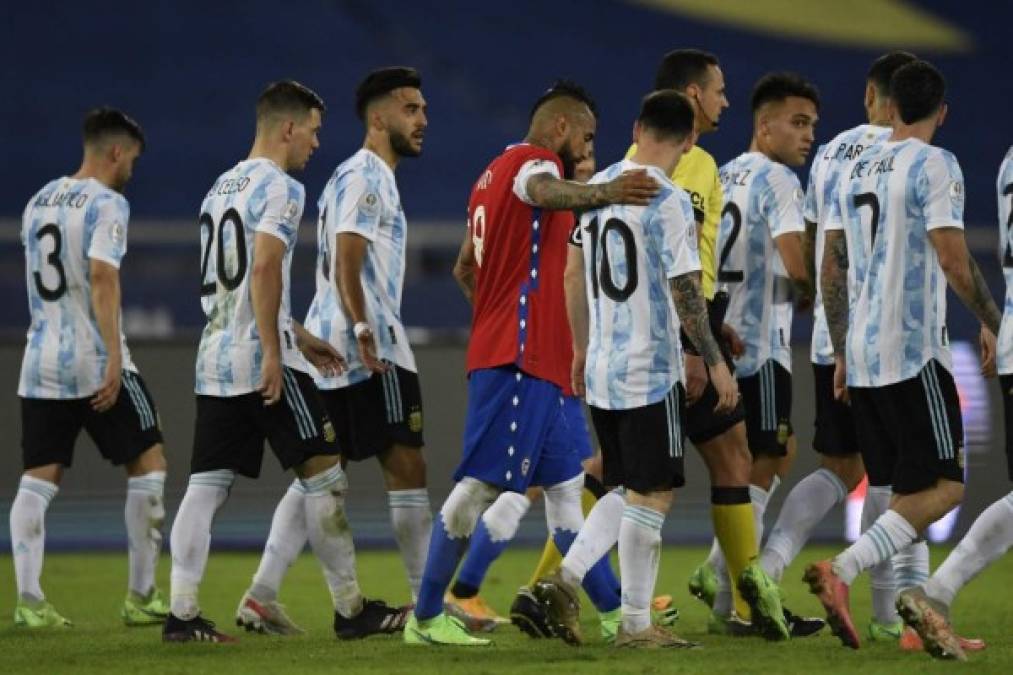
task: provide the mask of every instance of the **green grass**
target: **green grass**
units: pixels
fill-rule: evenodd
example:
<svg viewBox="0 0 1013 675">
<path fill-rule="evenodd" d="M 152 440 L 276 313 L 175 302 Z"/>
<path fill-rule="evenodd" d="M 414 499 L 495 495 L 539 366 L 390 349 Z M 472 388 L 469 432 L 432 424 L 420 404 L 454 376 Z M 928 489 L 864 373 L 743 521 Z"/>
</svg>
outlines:
<svg viewBox="0 0 1013 675">
<path fill-rule="evenodd" d="M 49 555 L 43 580 L 49 600 L 76 625 L 63 631 L 29 632 L 13 628 L 11 620 L 15 592 L 10 556 L 0 556 L 0 584 L 5 590 L 0 610 L 0 673 L 96 673 L 244 675 L 248 673 L 463 673 L 665 673 L 676 672 L 737 673 L 814 673 L 847 672 L 920 674 L 963 668 L 960 664 L 934 662 L 928 656 L 901 653 L 895 645 L 866 643 L 859 652 L 845 649 L 829 634 L 789 643 L 769 644 L 755 638 L 737 639 L 705 635 L 705 608 L 685 592 L 685 578 L 705 553 L 701 547 L 665 549 L 658 589 L 673 593 L 683 615 L 676 627 L 681 635 L 704 642 L 704 650 L 668 653 L 618 652 L 599 643 L 593 609 L 585 609 L 585 634 L 596 638 L 586 647 L 575 649 L 556 641 L 528 639 L 511 626 L 498 629 L 492 649 L 407 648 L 398 637 L 377 637 L 353 643 L 335 641 L 331 632 L 329 598 L 315 559 L 306 554 L 292 567 L 281 596 L 294 618 L 310 632 L 294 639 L 243 634 L 238 645 L 162 645 L 158 628 L 123 628 L 118 613 L 126 581 L 125 555 L 100 554 Z M 990 645 L 984 653 L 974 654 L 964 672 L 1013 672 L 1013 601 L 1013 558 L 1006 556 L 965 589 L 955 608 L 955 618 L 965 634 L 985 638 Z M 201 593 L 205 614 L 231 630 L 234 609 L 256 566 L 258 557 L 252 554 L 212 554 Z M 407 596 L 400 560 L 395 552 L 361 552 L 358 559 L 362 587 L 367 595 L 397 601 Z M 525 582 L 538 555 L 532 550 L 508 551 L 492 570 L 483 595 L 504 613 L 517 586 Z M 785 576 L 788 605 L 797 613 L 816 614 L 820 608 L 799 580 L 803 563 L 830 555 L 832 549 L 811 546 Z M 863 578 L 852 591 L 855 621 L 863 630 L 870 616 L 867 584 Z M 160 563 L 160 585 L 167 590 L 168 559 Z"/>
</svg>

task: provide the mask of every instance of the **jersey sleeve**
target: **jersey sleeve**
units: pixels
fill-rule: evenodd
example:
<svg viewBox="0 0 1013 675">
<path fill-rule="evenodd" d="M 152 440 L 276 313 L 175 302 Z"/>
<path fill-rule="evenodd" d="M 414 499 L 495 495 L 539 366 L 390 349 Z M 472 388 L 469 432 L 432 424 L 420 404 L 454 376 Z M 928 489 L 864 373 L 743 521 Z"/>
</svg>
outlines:
<svg viewBox="0 0 1013 675">
<path fill-rule="evenodd" d="M 834 186 L 824 207 L 824 219 L 823 223 L 824 231 L 839 231 L 845 229 L 844 224 L 840 196 L 840 184 Z M 841 180 L 845 177 L 842 175 Z"/>
<path fill-rule="evenodd" d="M 701 270 L 699 255 L 699 246 L 691 201 L 683 190 L 676 188 L 661 204 L 656 217 L 660 220 L 656 225 L 656 231 L 660 231 L 661 239 L 661 260 L 666 277 L 670 279 L 692 272 Z"/>
<path fill-rule="evenodd" d="M 346 175 L 335 191 L 334 220 L 336 233 L 353 233 L 373 242 L 378 235 L 382 217 L 383 208 L 381 187 L 378 181 L 362 171 L 355 171 Z"/>
<path fill-rule="evenodd" d="M 817 158 L 811 166 L 809 174 L 804 198 L 803 211 L 803 216 L 804 220 L 814 223 L 819 222 L 819 215 L 817 201 L 817 182 L 816 177 L 819 158 L 822 157 L 825 146 L 820 146 L 814 156 Z"/>
<path fill-rule="evenodd" d="M 960 167 L 953 155 L 944 151 L 934 151 L 927 157 L 916 185 L 915 197 L 924 217 L 926 230 L 948 227 L 963 228 L 964 192 L 964 182 Z"/>
<path fill-rule="evenodd" d="M 540 158 L 526 161 L 519 169 L 514 179 L 513 186 L 513 192 L 521 201 L 530 206 L 537 206 L 533 201 L 527 190 L 527 184 L 530 178 L 537 174 L 546 173 L 557 179 L 561 178 L 559 168 L 557 164 L 549 159 Z"/>
<path fill-rule="evenodd" d="M 89 259 L 99 260 L 119 269 L 122 259 L 126 252 L 127 246 L 127 228 L 129 216 L 129 206 L 126 200 L 121 195 L 107 198 L 101 198 L 95 202 L 94 206 L 96 219 L 87 255 Z"/>
<path fill-rule="evenodd" d="M 299 224 L 303 210 L 305 194 L 301 185 L 294 181 L 287 180 L 280 176 L 268 183 L 266 198 L 263 212 L 258 222 L 256 231 L 271 235 L 279 239 L 288 246 L 292 245 L 297 237 Z"/>
<path fill-rule="evenodd" d="M 799 181 L 793 172 L 786 167 L 778 166 L 770 171 L 768 175 L 769 187 L 766 197 L 765 212 L 768 225 L 773 238 L 792 232 L 801 232 L 805 230 L 802 210 L 803 194 Z"/>
</svg>

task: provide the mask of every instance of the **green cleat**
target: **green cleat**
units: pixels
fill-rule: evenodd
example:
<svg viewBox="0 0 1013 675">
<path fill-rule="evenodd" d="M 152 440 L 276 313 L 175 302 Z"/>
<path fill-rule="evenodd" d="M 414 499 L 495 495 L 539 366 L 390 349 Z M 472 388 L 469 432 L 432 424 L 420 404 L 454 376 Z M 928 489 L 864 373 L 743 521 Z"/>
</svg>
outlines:
<svg viewBox="0 0 1013 675">
<path fill-rule="evenodd" d="M 601 637 L 605 643 L 610 645 L 614 643 L 622 623 L 622 616 L 621 607 L 614 610 L 599 614 L 600 630 Z"/>
<path fill-rule="evenodd" d="M 708 617 L 707 628 L 708 633 L 714 635 L 723 635 L 735 637 L 744 637 L 756 635 L 756 631 L 753 628 L 752 624 L 743 620 L 734 612 L 729 616 L 722 616 L 713 611 Z"/>
<path fill-rule="evenodd" d="M 460 620 L 443 613 L 425 621 L 419 621 L 412 612 L 404 629 L 404 643 L 412 645 L 427 645 L 436 646 L 440 645 L 459 646 L 487 646 L 492 644 L 492 640 L 475 637 L 469 634 Z"/>
<path fill-rule="evenodd" d="M 774 641 L 790 640 L 791 633 L 786 621 L 781 601 L 780 589 L 755 560 L 743 571 L 738 580 L 738 589 L 750 607 L 752 624 L 764 638 Z"/>
<path fill-rule="evenodd" d="M 891 624 L 880 623 L 874 619 L 869 622 L 868 633 L 870 640 L 881 642 L 896 642 L 900 640 L 904 627 L 903 621 L 898 621 Z"/>
<path fill-rule="evenodd" d="M 129 592 L 121 609 L 121 617 L 125 625 L 130 626 L 154 625 L 164 623 L 170 611 L 169 605 L 165 597 L 159 589 L 153 588 L 146 598 L 133 592 Z"/>
<path fill-rule="evenodd" d="M 51 604 L 46 601 L 42 601 L 31 605 L 19 603 L 15 608 L 14 615 L 14 626 L 34 629 L 52 627 L 69 627 L 73 625 L 69 620 L 59 614 Z"/>
<path fill-rule="evenodd" d="M 688 583 L 688 589 L 691 595 L 699 599 L 709 607 L 713 607 L 714 602 L 717 591 L 717 577 L 715 571 L 709 564 L 705 562 L 697 567 L 693 572 Z"/>
</svg>

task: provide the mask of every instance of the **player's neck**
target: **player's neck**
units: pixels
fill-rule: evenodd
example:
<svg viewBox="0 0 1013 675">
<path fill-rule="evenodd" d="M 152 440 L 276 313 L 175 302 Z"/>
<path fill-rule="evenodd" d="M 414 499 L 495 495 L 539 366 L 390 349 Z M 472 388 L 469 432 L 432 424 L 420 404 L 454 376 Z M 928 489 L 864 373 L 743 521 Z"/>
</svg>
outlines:
<svg viewBox="0 0 1013 675">
<path fill-rule="evenodd" d="M 272 143 L 260 137 L 257 137 L 249 154 L 248 159 L 267 159 L 271 161 L 284 171 L 288 173 L 287 148 L 283 145 Z"/>
<path fill-rule="evenodd" d="M 86 157 L 77 172 L 70 177 L 79 180 L 94 179 L 106 186 L 108 188 L 112 188 L 114 181 L 114 169 L 99 161 L 90 159 Z"/>
<path fill-rule="evenodd" d="M 666 176 L 670 176 L 674 171 L 679 159 L 679 154 L 663 148 L 655 148 L 638 144 L 638 149 L 629 160 L 640 165 L 658 167 Z"/>
<path fill-rule="evenodd" d="M 755 152 L 763 155 L 769 159 L 776 162 L 780 162 L 779 158 L 762 144 L 756 136 L 754 136 L 751 141 L 748 152 Z"/>
<path fill-rule="evenodd" d="M 394 171 L 399 163 L 400 157 L 393 149 L 388 139 L 379 139 L 367 134 L 363 147 L 377 155 Z"/>
<path fill-rule="evenodd" d="M 893 132 L 889 140 L 893 142 L 900 142 L 914 138 L 930 145 L 933 138 L 937 127 L 935 119 L 929 120 L 923 120 L 910 125 L 897 121 L 893 127 Z"/>
</svg>

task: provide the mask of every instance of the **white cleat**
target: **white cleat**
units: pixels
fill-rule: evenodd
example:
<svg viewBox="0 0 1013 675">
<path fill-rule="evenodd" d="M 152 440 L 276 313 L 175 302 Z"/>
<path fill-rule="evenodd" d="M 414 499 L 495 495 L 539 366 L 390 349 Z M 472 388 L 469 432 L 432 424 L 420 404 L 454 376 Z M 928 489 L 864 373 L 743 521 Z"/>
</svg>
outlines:
<svg viewBox="0 0 1013 675">
<path fill-rule="evenodd" d="M 236 625 L 244 628 L 248 631 L 266 634 L 287 636 L 302 634 L 306 632 L 293 622 L 286 613 L 283 605 L 275 601 L 265 602 L 254 599 L 247 590 L 242 598 L 236 612 Z"/>
</svg>

